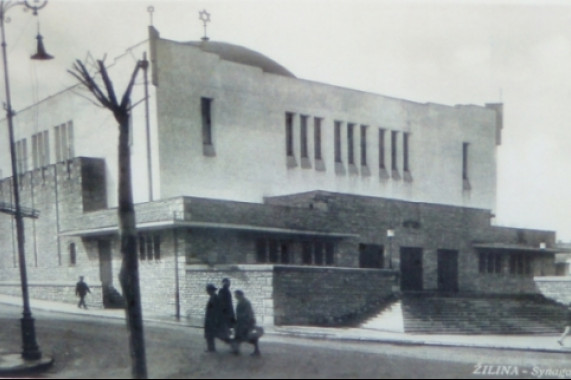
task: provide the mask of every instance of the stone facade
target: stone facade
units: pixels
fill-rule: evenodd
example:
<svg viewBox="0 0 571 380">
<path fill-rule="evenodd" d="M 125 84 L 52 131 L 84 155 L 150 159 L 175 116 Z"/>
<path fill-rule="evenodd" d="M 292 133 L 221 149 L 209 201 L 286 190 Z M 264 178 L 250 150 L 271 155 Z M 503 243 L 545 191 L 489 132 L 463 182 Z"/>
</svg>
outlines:
<svg viewBox="0 0 571 380">
<path fill-rule="evenodd" d="M 567 277 L 536 277 L 535 280 L 537 286 L 543 294 L 547 297 L 563 304 L 567 305 L 571 304 L 571 278 Z"/>
<path fill-rule="evenodd" d="M 384 303 L 392 297 L 397 275 L 395 271 L 367 269 L 331 268 L 276 266 L 274 270 L 274 291 L 275 323 L 279 325 L 310 325 L 337 326 L 346 324 L 350 325 L 369 313 L 379 310 Z"/>
</svg>

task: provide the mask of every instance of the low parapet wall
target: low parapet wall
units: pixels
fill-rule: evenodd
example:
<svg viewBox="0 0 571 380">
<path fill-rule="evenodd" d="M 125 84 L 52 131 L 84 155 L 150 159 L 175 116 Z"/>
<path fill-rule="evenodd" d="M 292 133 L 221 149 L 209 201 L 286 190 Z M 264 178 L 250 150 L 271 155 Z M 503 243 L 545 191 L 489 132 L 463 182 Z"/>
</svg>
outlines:
<svg viewBox="0 0 571 380">
<path fill-rule="evenodd" d="M 544 296 L 551 299 L 563 304 L 571 304 L 571 276 L 564 276 L 558 277 L 552 276 L 554 277 L 535 277 L 534 279 L 538 289 L 539 289 Z"/>
<path fill-rule="evenodd" d="M 395 271 L 389 270 L 319 267 L 274 266 L 274 302 L 275 324 L 280 325 L 306 325 L 337 326 L 350 325 L 357 322 L 365 316 L 375 311 L 393 295 L 393 288 L 397 275 Z"/>
</svg>

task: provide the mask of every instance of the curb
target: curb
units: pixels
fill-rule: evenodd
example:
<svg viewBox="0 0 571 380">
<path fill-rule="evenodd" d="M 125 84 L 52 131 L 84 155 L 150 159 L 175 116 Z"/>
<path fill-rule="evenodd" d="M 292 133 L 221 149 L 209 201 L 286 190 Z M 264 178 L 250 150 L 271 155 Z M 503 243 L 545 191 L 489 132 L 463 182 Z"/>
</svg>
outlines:
<svg viewBox="0 0 571 380">
<path fill-rule="evenodd" d="M 571 354 L 571 347 L 554 348 L 499 346 L 480 344 L 459 343 L 422 340 L 385 338 L 379 337 L 344 337 L 333 333 L 288 331 L 271 329 L 266 329 L 267 336 L 284 337 L 318 340 L 342 341 L 355 343 L 382 344 L 387 344 L 399 346 L 455 347 L 475 349 L 483 349 L 505 351 L 532 352 L 559 354 Z M 92 314 L 67 310 L 59 310 L 41 305 L 32 307 L 45 312 L 61 313 L 94 318 L 100 318 L 116 320 L 123 320 L 124 316 L 111 315 L 102 313 Z M 147 322 L 185 328 L 200 329 L 200 327 L 188 325 L 178 321 L 161 319 L 151 317 L 143 319 Z M 6 301 L 0 300 L 0 304 L 5 304 L 15 306 L 19 306 Z M 3 373 L 0 366 L 0 374 Z"/>
<path fill-rule="evenodd" d="M 35 373 L 44 371 L 50 368 L 54 364 L 54 359 L 49 357 L 44 357 L 38 360 L 26 361 L 22 358 L 20 353 L 11 353 L 7 354 L 0 354 L 0 375 L 21 375 L 31 373 Z"/>
</svg>

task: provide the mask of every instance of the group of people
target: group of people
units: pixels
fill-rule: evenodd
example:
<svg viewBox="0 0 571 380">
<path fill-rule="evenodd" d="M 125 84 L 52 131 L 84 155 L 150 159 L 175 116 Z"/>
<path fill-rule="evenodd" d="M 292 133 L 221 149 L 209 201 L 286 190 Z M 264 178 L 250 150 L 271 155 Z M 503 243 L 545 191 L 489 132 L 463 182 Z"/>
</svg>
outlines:
<svg viewBox="0 0 571 380">
<path fill-rule="evenodd" d="M 258 342 L 260 334 L 256 334 L 256 321 L 253 309 L 250 302 L 246 299 L 244 294 L 241 290 L 237 290 L 233 293 L 237 301 L 236 309 L 234 310 L 232 295 L 230 288 L 231 283 L 229 279 L 225 278 L 222 282 L 222 287 L 219 291 L 214 284 L 208 284 L 206 288 L 209 298 L 206 308 L 204 330 L 207 347 L 206 352 L 216 352 L 215 340 L 219 339 L 231 346 L 233 353 L 239 354 L 239 350 L 240 344 L 246 342 L 254 345 L 254 350 L 251 356 L 260 356 L 260 351 Z"/>
</svg>

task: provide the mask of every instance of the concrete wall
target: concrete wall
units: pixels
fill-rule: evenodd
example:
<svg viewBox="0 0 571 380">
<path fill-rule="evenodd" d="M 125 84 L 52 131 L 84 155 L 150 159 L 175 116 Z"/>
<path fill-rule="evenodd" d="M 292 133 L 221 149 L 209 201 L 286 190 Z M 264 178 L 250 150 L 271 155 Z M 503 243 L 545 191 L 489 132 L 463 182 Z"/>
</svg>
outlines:
<svg viewBox="0 0 571 380">
<path fill-rule="evenodd" d="M 396 273 L 392 271 L 364 269 L 275 266 L 274 271 L 274 290 L 275 324 L 280 325 L 312 325 L 337 326 L 351 323 L 369 312 L 376 310 L 381 304 L 392 296 Z"/>
<path fill-rule="evenodd" d="M 201 52 L 199 48 L 161 39 L 150 41 L 156 51 L 155 65 L 158 82 L 157 95 L 162 196 L 168 197 L 190 194 L 203 197 L 261 202 L 263 196 L 287 194 L 319 189 L 331 191 L 490 209 L 495 209 L 496 167 L 496 112 L 492 109 L 473 106 L 452 107 L 432 104 L 421 104 L 263 72 L 260 68 L 222 60 L 215 54 Z M 390 130 L 398 131 L 398 168 L 401 179 L 385 179 L 378 169 L 378 128 L 386 129 L 385 158 L 390 172 Z M 201 97 L 213 98 L 212 111 L 214 156 L 203 155 L 201 113 Z M 313 117 L 322 118 L 322 146 L 324 170 L 317 170 L 313 149 Z M 294 112 L 294 153 L 296 165 L 288 165 L 286 154 L 285 112 Z M 342 140 L 343 174 L 336 173 L 334 159 L 334 124 L 336 120 L 343 121 Z M 300 153 L 300 115 L 310 116 L 308 128 L 309 163 L 302 168 Z M 347 123 L 355 123 L 355 171 L 347 166 Z M 472 189 L 464 192 L 462 177 L 462 145 L 469 142 L 469 178 Z M 403 165 L 403 135 L 410 132 L 409 145 L 411 180 L 404 180 Z M 360 125 L 367 125 L 367 169 L 360 166 Z"/>
<path fill-rule="evenodd" d="M 186 276 L 184 286 L 184 295 L 183 306 L 184 314 L 193 326 L 203 326 L 205 309 L 209 297 L 204 289 L 209 282 L 221 288 L 221 282 L 223 278 L 229 278 L 232 284 L 231 290 L 243 290 L 246 297 L 252 304 L 258 325 L 267 326 L 274 326 L 274 303 L 273 266 L 267 265 L 241 265 L 221 267 L 211 267 L 200 265 L 188 265 L 186 269 Z"/>
</svg>

